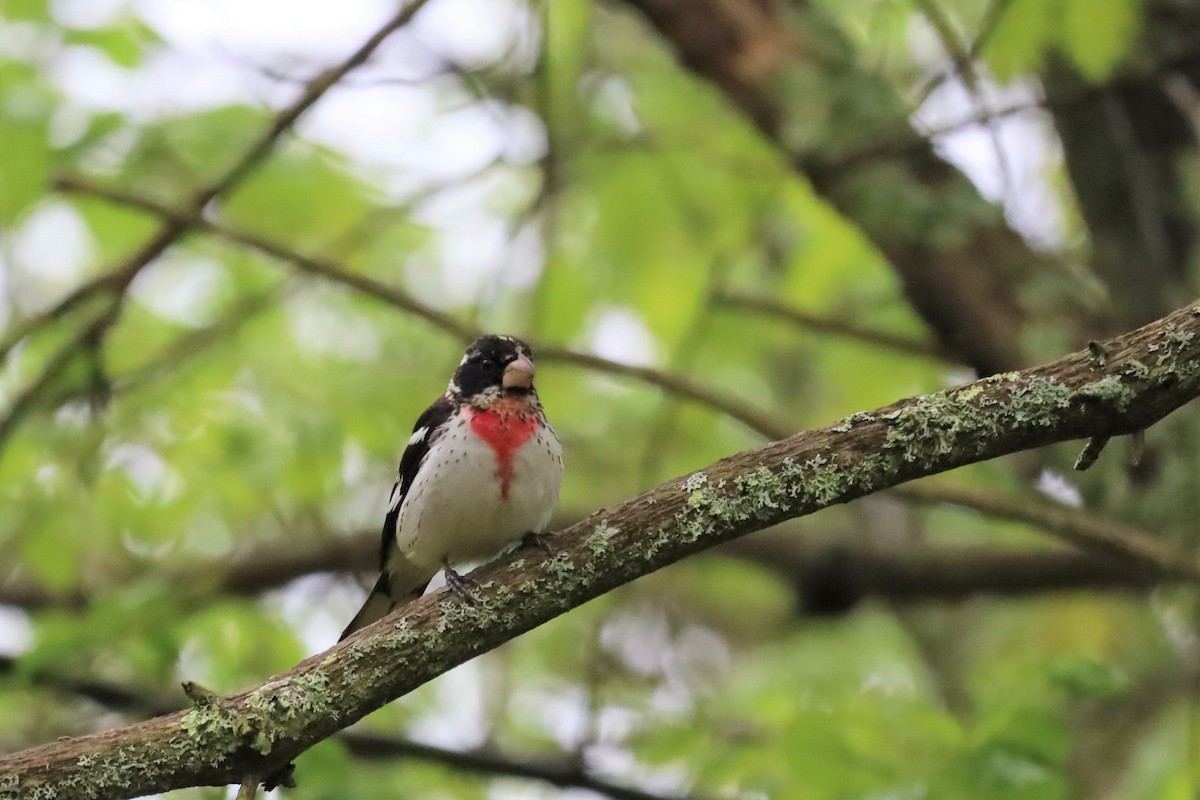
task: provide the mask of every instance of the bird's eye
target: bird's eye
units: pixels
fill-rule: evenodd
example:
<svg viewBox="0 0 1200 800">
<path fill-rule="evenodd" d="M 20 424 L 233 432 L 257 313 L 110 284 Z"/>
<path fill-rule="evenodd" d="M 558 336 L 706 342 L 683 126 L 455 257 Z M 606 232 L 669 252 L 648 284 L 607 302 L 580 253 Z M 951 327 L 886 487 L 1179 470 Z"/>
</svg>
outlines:
<svg viewBox="0 0 1200 800">
<path fill-rule="evenodd" d="M 479 364 L 482 370 L 489 373 L 493 372 L 498 368 L 498 364 L 493 358 L 486 358 Z"/>
</svg>

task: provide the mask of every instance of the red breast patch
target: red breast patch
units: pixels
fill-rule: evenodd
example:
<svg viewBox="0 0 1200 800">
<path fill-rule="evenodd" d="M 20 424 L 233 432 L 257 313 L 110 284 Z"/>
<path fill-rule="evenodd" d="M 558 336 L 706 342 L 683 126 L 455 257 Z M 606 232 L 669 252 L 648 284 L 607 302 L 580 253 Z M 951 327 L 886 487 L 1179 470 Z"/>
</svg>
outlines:
<svg viewBox="0 0 1200 800">
<path fill-rule="evenodd" d="M 521 414 L 500 404 L 498 408 L 474 412 L 470 420 L 471 431 L 494 450 L 497 465 L 496 474 L 500 481 L 502 499 L 507 500 L 513 474 L 513 456 L 518 449 L 533 436 L 540 423 L 535 415 Z"/>
</svg>

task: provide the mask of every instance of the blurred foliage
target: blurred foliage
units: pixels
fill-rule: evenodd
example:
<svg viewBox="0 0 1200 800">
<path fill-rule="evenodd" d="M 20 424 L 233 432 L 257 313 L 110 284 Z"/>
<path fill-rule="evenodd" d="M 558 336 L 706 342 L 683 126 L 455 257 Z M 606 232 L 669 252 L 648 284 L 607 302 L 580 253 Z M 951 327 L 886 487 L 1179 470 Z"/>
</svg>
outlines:
<svg viewBox="0 0 1200 800">
<path fill-rule="evenodd" d="M 933 342 L 889 265 L 716 91 L 680 68 L 665 44 L 627 7 L 563 0 L 531 7 L 489 2 L 486 11 L 522 29 L 486 65 L 449 71 L 415 90 L 394 53 L 351 89 L 363 104 L 407 103 L 414 131 L 390 131 L 409 164 L 379 164 L 302 124 L 239 187 L 207 210 L 213 219 L 390 286 L 480 326 L 676 372 L 770 412 L 799 429 L 969 378 L 963 367 L 797 326 L 723 302 L 731 291 L 921 342 Z M 56 690 L 45 674 L 115 683 L 175 703 L 182 678 L 225 692 L 253 683 L 331 644 L 362 595 L 360 580 L 319 571 L 251 596 L 222 592 L 224 570 L 373 535 L 411 422 L 444 387 L 462 343 L 409 314 L 221 237 L 192 232 L 136 276 L 116 324 L 58 374 L 0 446 L 0 587 L 36 585 L 48 601 L 0 607 L 0 651 L 21 657 L 0 682 L 1 752 L 137 717 Z M 668 797 L 889 798 L 1184 798 L 1198 792 L 1195 681 L 1170 677 L 1196 674 L 1195 597 L 1186 590 L 864 605 L 840 617 L 812 617 L 796 607 L 790 580 L 768 564 L 707 555 L 636 582 L 437 680 L 372 716 L 368 729 L 466 748 L 485 744 L 516 757 L 581 758 L 593 774 Z M 16 344 L 0 370 L 0 399 L 10 410 L 101 306 L 94 298 L 22 336 L 17 332 L 76 287 L 122 263 L 157 229 L 154 217 L 100 198 L 51 191 L 50 176 L 68 173 L 175 206 L 229 169 L 272 122 L 272 107 L 317 68 L 268 51 L 242 68 L 248 87 L 242 99 L 205 103 L 138 100 L 136 86 L 183 46 L 124 3 L 103 22 L 79 23 L 66 2 L 0 0 L 0 321 Z M 568 469 L 560 510 L 570 519 L 762 440 L 742 424 L 638 382 L 551 362 L 539 366 L 539 390 L 565 445 Z M 1066 59 L 1087 79 L 1105 80 L 1136 57 L 1143 0 L 943 0 L 938 6 L 997 83 L 1033 81 L 1049 60 Z M 557 790 L 510 778 L 487 778 L 416 760 L 360 762 L 333 740 L 304 755 L 290 798 L 554 796 Z M 1120 464 L 1079 484 L 1089 503 L 1165 533 L 1197 532 L 1195 421 L 1174 421 L 1150 434 L 1156 474 L 1138 486 Z M 894 0 L 815 3 L 901 97 L 917 97 L 933 72 L 952 73 L 920 3 Z M 908 509 L 889 530 L 863 505 L 828 510 L 792 531 L 801 550 L 832 540 L 889 547 L 1044 543 L 1040 531 L 953 509 Z M 415 169 L 443 143 L 442 120 L 465 107 L 491 115 L 501 137 L 518 138 L 517 113 L 539 120 L 537 154 L 504 145 L 478 169 Z M 1071 463 L 1066 449 L 961 470 L 953 479 L 1007 493 L 1032 492 L 1030 476 Z M 107 98 L 84 97 L 66 68 L 82 56 L 103 67 Z M 1057 166 L 1045 177 L 1071 220 L 1071 190 Z M 179 798 L 225 798 L 224 789 L 173 792 Z M 522 58 L 517 40 L 539 44 L 536 59 Z M 889 199 L 876 213 L 904 215 Z"/>
</svg>

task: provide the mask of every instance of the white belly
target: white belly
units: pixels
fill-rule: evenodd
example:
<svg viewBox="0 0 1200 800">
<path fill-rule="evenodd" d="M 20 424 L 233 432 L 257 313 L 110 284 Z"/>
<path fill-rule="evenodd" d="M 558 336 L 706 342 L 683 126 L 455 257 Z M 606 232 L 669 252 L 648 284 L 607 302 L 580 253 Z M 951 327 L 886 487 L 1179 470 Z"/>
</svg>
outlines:
<svg viewBox="0 0 1200 800">
<path fill-rule="evenodd" d="M 546 527 L 558 497 L 563 471 L 560 444 L 549 430 L 538 432 L 513 453 L 511 476 L 505 497 L 498 476 L 496 453 L 472 433 L 468 423 L 460 417 L 432 446 L 401 506 L 397 527 L 397 555 L 404 557 L 410 567 L 432 576 L 441 566 L 488 558 L 530 531 L 540 532 Z"/>
</svg>

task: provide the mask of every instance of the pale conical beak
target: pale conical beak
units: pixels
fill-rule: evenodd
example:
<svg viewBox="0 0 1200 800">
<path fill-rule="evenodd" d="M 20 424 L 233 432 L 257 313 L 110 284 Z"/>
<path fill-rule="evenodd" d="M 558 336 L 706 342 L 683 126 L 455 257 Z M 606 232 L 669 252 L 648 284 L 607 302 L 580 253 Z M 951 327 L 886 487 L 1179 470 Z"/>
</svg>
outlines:
<svg viewBox="0 0 1200 800">
<path fill-rule="evenodd" d="M 513 388 L 519 388 L 528 389 L 532 387 L 535 374 L 535 368 L 532 361 L 526 355 L 522 354 L 506 366 L 502 378 L 502 388 L 506 389 Z"/>
</svg>

